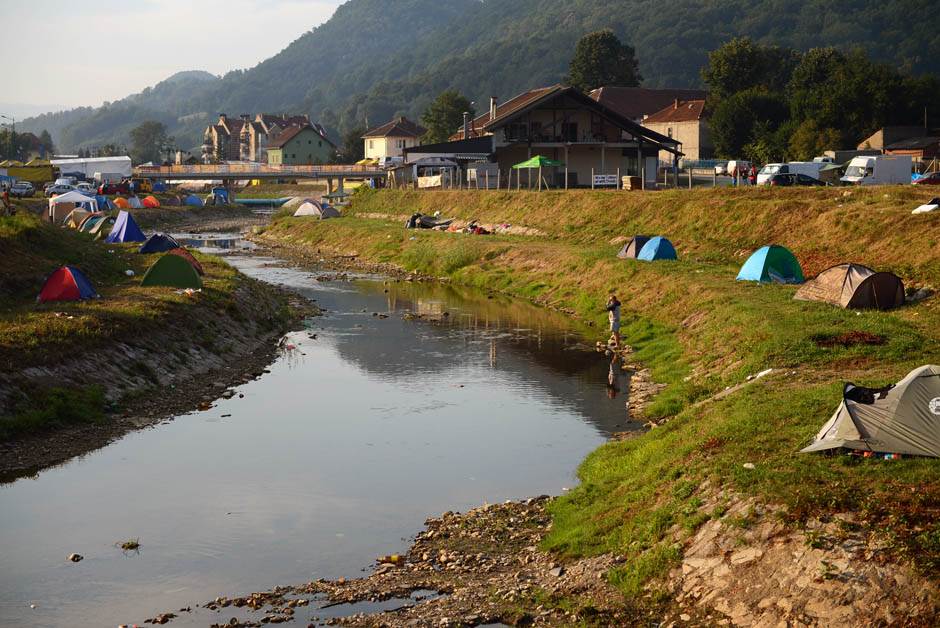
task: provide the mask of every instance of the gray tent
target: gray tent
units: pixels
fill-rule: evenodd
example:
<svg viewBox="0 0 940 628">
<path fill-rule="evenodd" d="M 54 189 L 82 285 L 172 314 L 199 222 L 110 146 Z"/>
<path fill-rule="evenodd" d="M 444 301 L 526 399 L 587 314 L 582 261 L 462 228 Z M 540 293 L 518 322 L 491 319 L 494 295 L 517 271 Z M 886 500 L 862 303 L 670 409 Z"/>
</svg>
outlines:
<svg viewBox="0 0 940 628">
<path fill-rule="evenodd" d="M 844 389 L 843 400 L 832 417 L 822 428 L 811 445 L 801 451 L 810 452 L 841 448 L 867 451 L 936 457 L 940 457 L 940 366 L 928 365 L 916 368 L 895 386 L 882 389 L 870 389 L 847 384 Z"/>
<path fill-rule="evenodd" d="M 885 310 L 904 305 L 905 295 L 903 283 L 895 274 L 884 272 L 878 272 L 859 264 L 844 263 L 832 267 L 822 272 L 814 279 L 803 285 L 794 295 L 794 299 L 801 300 L 826 302 L 843 308 L 858 309 L 868 308 Z"/>
<path fill-rule="evenodd" d="M 636 259 L 640 251 L 646 243 L 650 240 L 650 236 L 636 235 L 629 240 L 622 248 L 618 254 L 617 257 L 621 259 Z"/>
<path fill-rule="evenodd" d="M 337 218 L 341 216 L 339 212 L 331 206 L 312 199 L 305 199 L 294 213 L 293 216 L 297 217 L 302 216 L 313 216 L 322 219 L 333 218 Z"/>
</svg>

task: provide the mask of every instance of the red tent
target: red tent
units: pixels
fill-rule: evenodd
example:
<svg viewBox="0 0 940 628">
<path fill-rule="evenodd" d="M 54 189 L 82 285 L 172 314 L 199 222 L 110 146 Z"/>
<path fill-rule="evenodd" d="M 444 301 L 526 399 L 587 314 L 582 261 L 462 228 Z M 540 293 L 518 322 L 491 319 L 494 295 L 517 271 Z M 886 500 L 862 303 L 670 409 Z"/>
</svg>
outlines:
<svg viewBox="0 0 940 628">
<path fill-rule="evenodd" d="M 99 296 L 85 275 L 78 269 L 72 266 L 63 266 L 52 273 L 46 281 L 38 297 L 40 303 L 52 301 L 72 301 L 97 297 Z"/>
</svg>

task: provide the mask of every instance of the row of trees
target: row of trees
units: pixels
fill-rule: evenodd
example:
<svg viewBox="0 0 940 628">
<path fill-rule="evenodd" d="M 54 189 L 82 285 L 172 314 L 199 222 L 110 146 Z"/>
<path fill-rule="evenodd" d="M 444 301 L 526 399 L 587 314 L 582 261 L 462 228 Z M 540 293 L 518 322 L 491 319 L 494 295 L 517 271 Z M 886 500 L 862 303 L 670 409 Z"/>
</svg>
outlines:
<svg viewBox="0 0 940 628">
<path fill-rule="evenodd" d="M 744 157 L 760 163 L 785 159 L 802 160 L 811 158 L 826 149 L 852 147 L 879 128 L 889 125 L 921 125 L 929 122 L 928 115 L 936 116 L 936 97 L 940 90 L 940 80 L 931 75 L 916 77 L 903 74 L 886 64 L 874 62 L 860 49 L 845 52 L 832 48 L 815 48 L 803 53 L 791 49 L 758 44 L 746 38 L 734 39 L 712 52 L 701 74 L 707 86 L 712 137 L 717 155 L 728 158 Z"/>
<path fill-rule="evenodd" d="M 23 162 L 33 155 L 39 155 L 50 158 L 54 151 L 54 145 L 51 136 L 47 130 L 43 130 L 38 136 L 31 132 L 19 133 L 14 133 L 12 129 L 0 129 L 0 154 L 3 159 L 15 159 Z"/>
</svg>

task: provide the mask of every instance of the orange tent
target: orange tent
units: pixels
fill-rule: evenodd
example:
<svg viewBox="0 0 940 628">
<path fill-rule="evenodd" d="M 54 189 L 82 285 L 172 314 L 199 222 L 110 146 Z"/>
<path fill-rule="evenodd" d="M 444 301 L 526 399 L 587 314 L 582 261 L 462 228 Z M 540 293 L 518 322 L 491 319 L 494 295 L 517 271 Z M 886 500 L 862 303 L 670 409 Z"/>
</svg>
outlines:
<svg viewBox="0 0 940 628">
<path fill-rule="evenodd" d="M 143 199 L 142 203 L 144 207 L 153 208 L 160 207 L 160 202 L 154 196 L 150 195 Z"/>
<path fill-rule="evenodd" d="M 123 209 L 128 209 L 130 206 L 128 202 L 125 198 L 121 197 L 116 197 L 113 201 L 113 205 L 118 208 Z"/>
</svg>

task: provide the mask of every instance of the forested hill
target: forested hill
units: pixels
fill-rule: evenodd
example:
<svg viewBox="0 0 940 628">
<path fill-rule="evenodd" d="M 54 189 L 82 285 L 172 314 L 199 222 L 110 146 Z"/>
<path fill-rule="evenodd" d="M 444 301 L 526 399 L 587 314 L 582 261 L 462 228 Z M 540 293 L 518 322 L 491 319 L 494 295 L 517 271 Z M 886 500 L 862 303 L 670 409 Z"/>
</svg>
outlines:
<svg viewBox="0 0 940 628">
<path fill-rule="evenodd" d="M 826 0 L 784 3 L 773 0 L 725 0 L 721 3 L 680 0 L 668 3 L 650 0 L 351 0 L 337 9 L 332 19 L 300 37 L 275 56 L 250 69 L 234 71 L 219 79 L 200 73 L 182 73 L 178 83 L 167 80 L 148 91 L 98 109 L 84 109 L 27 119 L 21 128 L 37 132 L 48 127 L 61 150 L 111 142 L 126 143 L 129 129 L 144 119 L 162 120 L 183 148 L 198 145 L 205 124 L 221 110 L 235 115 L 247 112 L 306 112 L 334 131 L 381 122 L 400 112 L 416 117 L 441 90 L 454 87 L 481 104 L 492 94 L 504 99 L 527 88 L 561 81 L 577 39 L 586 32 L 609 27 L 625 42 L 635 47 L 646 86 L 701 86 L 700 72 L 709 51 L 735 36 L 748 36 L 759 42 L 803 49 L 819 46 L 863 47 L 869 56 L 911 73 L 940 72 L 940 14 L 929 0 L 854 0 L 837 3 Z"/>
</svg>

